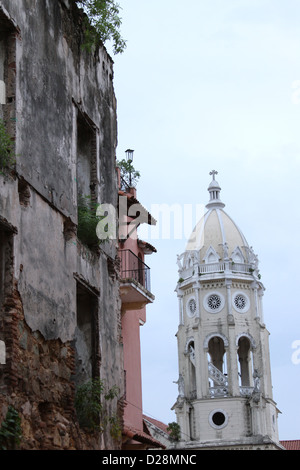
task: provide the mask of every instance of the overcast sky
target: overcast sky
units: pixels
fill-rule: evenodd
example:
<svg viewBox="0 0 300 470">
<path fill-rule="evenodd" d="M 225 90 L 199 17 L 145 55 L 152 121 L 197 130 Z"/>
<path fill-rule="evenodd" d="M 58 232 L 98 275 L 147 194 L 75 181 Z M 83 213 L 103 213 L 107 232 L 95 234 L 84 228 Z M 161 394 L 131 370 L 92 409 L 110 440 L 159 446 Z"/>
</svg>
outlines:
<svg viewBox="0 0 300 470">
<path fill-rule="evenodd" d="M 235 221 L 259 257 L 262 280 L 265 286 L 264 307 L 266 325 L 271 334 L 270 341 L 274 399 L 280 409 L 279 430 L 281 439 L 300 439 L 300 365 L 292 361 L 292 354 L 300 359 L 295 346 L 300 350 L 300 303 L 297 299 L 300 285 L 299 231 L 300 119 L 300 4 L 298 0 L 189 0 L 119 0 L 122 7 L 122 34 L 128 42 L 125 54 L 115 57 L 115 91 L 118 103 L 118 117 L 119 141 L 117 158 L 123 158 L 128 147 L 135 150 L 134 165 L 142 174 L 138 187 L 138 199 L 155 216 L 160 204 L 194 207 L 208 203 L 209 172 L 214 169 L 219 172 L 217 179 L 222 188 L 221 197 L 226 206 L 225 210 Z M 141 329 L 144 413 L 166 423 L 177 420 L 171 408 L 176 401 L 178 372 L 176 333 L 178 326 L 178 304 L 175 289 L 178 278 L 176 256 L 185 250 L 186 238 L 171 231 L 169 239 L 165 239 L 162 233 L 149 234 L 148 241 L 157 247 L 158 253 L 147 257 L 147 263 L 151 268 L 152 290 L 156 297 L 154 304 L 147 307 L 147 322 Z"/>
</svg>

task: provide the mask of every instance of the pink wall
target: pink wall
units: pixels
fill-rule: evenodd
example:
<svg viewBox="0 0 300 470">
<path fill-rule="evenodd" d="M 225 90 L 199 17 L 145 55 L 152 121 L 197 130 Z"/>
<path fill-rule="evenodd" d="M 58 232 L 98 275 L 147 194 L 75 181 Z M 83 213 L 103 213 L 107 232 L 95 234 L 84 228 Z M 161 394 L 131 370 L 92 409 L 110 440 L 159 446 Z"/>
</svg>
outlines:
<svg viewBox="0 0 300 470">
<path fill-rule="evenodd" d="M 143 430 L 142 405 L 142 389 L 141 366 L 140 329 L 139 321 L 142 311 L 145 316 L 145 309 L 135 311 L 128 311 L 123 314 L 122 322 L 123 332 L 124 358 L 124 368 L 126 372 L 126 404 L 124 415 L 125 426 L 131 426 L 138 430 Z"/>
<path fill-rule="evenodd" d="M 126 372 L 126 404 L 124 412 L 124 421 L 125 427 L 131 427 L 139 431 L 143 431 L 143 416 L 142 393 L 141 355 L 140 340 L 140 322 L 146 323 L 146 307 L 139 310 L 122 310 L 122 330 L 124 358 L 124 369 Z M 120 250 L 131 250 L 136 256 L 141 255 L 141 260 L 144 261 L 145 255 L 142 248 L 138 247 L 137 234 L 135 231 L 135 235 L 127 239 L 124 243 L 120 243 Z M 126 193 L 129 198 L 136 197 L 136 193 L 133 187 L 130 193 Z M 118 221 L 121 223 L 133 221 L 128 216 L 126 221 Z"/>
</svg>

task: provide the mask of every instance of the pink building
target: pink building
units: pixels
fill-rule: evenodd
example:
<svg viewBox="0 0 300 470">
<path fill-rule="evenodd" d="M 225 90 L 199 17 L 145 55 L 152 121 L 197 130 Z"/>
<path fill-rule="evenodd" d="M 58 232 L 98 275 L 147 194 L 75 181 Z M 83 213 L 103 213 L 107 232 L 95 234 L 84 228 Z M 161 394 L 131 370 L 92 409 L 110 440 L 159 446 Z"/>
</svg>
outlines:
<svg viewBox="0 0 300 470">
<path fill-rule="evenodd" d="M 121 280 L 120 290 L 122 305 L 122 330 L 124 358 L 125 402 L 123 436 L 123 450 L 155 448 L 164 448 L 162 444 L 152 438 L 143 417 L 142 388 L 141 361 L 140 336 L 140 327 L 146 323 L 146 305 L 154 301 L 154 297 L 151 292 L 150 277 L 150 269 L 145 262 L 145 256 L 157 252 L 154 247 L 138 238 L 137 229 L 141 223 L 156 224 L 156 222 L 148 212 L 139 202 L 136 198 L 136 189 L 128 185 L 121 177 L 118 168 L 119 188 L 120 236 L 119 249 Z"/>
</svg>

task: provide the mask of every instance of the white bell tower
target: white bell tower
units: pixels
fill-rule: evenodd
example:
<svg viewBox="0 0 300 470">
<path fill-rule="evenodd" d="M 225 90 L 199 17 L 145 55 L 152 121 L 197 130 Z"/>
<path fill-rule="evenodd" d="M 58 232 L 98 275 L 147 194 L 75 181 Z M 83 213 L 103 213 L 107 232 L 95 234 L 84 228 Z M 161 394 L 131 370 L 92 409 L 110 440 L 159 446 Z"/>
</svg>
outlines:
<svg viewBox="0 0 300 470">
<path fill-rule="evenodd" d="M 215 178 L 217 172 L 213 170 L 210 174 L 213 178 L 208 189 L 210 197 L 206 213 L 197 225 L 188 242 L 186 251 L 177 259 L 179 270 L 179 279 L 176 289 L 179 302 L 179 326 L 177 335 L 179 364 L 178 397 L 174 407 L 181 430 L 181 440 L 177 447 L 187 449 L 231 449 L 280 449 L 277 424 L 278 411 L 273 400 L 268 338 L 269 334 L 264 323 L 262 301 L 264 289 L 258 267 L 258 258 L 237 226 L 224 210 L 225 205 L 220 198 L 221 189 Z"/>
</svg>

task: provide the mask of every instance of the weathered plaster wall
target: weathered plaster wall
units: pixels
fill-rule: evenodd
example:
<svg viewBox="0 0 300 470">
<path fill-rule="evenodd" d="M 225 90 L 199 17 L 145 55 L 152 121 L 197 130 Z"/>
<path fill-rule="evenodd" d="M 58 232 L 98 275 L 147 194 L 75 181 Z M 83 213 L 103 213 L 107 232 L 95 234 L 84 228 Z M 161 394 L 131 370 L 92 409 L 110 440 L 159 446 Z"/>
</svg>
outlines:
<svg viewBox="0 0 300 470">
<path fill-rule="evenodd" d="M 120 397 L 111 404 L 111 412 L 122 414 L 123 373 L 118 276 L 116 270 L 117 245 L 113 242 L 105 242 L 95 254 L 76 239 L 77 211 L 77 118 L 79 111 L 93 123 L 96 137 L 95 149 L 97 162 L 95 192 L 98 202 L 117 204 L 117 187 L 115 167 L 115 153 L 117 138 L 116 103 L 113 86 L 113 62 L 102 46 L 92 54 L 82 50 L 82 17 L 74 2 L 55 0 L 0 0 L 0 6 L 17 27 L 18 32 L 15 42 L 15 62 L 12 68 L 15 81 L 8 92 L 15 92 L 8 109 L 16 109 L 16 118 L 10 118 L 9 123 L 16 135 L 16 172 L 0 176 L 0 221 L 6 221 L 12 233 L 11 282 L 0 310 L 0 340 L 5 343 L 6 364 L 0 364 L 0 421 L 4 418 L 8 404 L 13 404 L 21 414 L 23 430 L 22 448 L 116 448 L 119 444 L 106 433 L 101 437 L 87 435 L 79 429 L 74 411 L 74 386 L 77 315 L 76 310 L 76 284 L 81 282 L 97 294 L 99 308 L 97 314 L 97 365 L 100 376 L 110 387 L 117 385 L 120 389 Z"/>
</svg>

